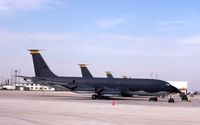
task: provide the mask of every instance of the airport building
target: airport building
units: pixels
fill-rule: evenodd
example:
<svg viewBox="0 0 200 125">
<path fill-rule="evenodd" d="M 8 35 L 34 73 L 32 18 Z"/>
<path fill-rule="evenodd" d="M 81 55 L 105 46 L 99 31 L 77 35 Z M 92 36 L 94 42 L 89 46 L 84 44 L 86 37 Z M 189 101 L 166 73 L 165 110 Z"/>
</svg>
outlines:
<svg viewBox="0 0 200 125">
<path fill-rule="evenodd" d="M 3 85 L 1 88 L 1 89 L 6 90 L 15 90 L 15 86 L 11 85 Z"/>
<path fill-rule="evenodd" d="M 27 83 L 15 83 L 17 84 L 10 85 L 6 85 L 2 86 L 2 88 L 0 89 L 7 90 L 13 90 L 28 91 L 55 91 L 55 88 L 49 86 L 39 85 L 41 84 Z"/>
<path fill-rule="evenodd" d="M 27 90 L 36 91 L 41 90 L 44 91 L 42 90 L 47 91 L 55 91 L 55 88 L 48 86 L 44 86 L 39 84 L 31 83 L 18 83 L 16 84 L 15 85 L 17 90 L 21 90 L 22 91 Z"/>
</svg>

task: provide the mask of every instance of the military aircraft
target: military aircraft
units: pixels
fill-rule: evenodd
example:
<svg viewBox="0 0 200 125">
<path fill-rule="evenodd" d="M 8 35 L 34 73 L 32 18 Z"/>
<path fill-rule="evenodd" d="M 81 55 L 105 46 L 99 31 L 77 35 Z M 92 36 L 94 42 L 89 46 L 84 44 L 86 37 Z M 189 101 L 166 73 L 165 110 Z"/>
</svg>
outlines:
<svg viewBox="0 0 200 125">
<path fill-rule="evenodd" d="M 180 93 L 180 91 L 169 83 L 165 81 L 156 79 L 138 79 L 134 78 L 134 79 L 112 78 L 113 79 L 105 78 L 97 78 L 92 76 L 87 69 L 84 68 L 84 65 L 80 65 L 80 67 L 85 69 L 81 71 L 86 71 L 86 74 L 82 76 L 84 77 L 60 77 L 54 74 L 50 69 L 46 63 L 41 55 L 39 50 L 29 50 L 31 55 L 32 55 L 35 73 L 35 77 L 25 77 L 21 76 L 25 79 L 31 79 L 32 81 L 36 83 L 55 86 L 56 85 L 64 87 L 74 92 L 87 92 L 93 93 L 92 95 L 92 99 L 101 99 L 109 97 L 114 97 L 118 96 L 125 97 L 131 97 L 134 95 L 142 95 L 151 96 L 150 99 L 157 101 L 157 96 L 165 95 L 169 94 Z"/>
<path fill-rule="evenodd" d="M 82 74 L 82 77 L 86 77 L 93 78 L 92 74 L 91 74 L 86 65 L 87 64 L 80 64 L 79 63 Z M 114 78 L 111 72 L 109 71 L 105 71 L 105 72 L 107 76 L 107 78 Z M 170 98 L 168 102 L 174 102 L 174 101 L 171 97 L 170 95 L 171 100 Z M 150 102 L 152 100 L 156 101 L 156 98 L 150 98 Z M 122 76 L 123 79 L 127 79 L 127 76 Z M 139 96 L 141 96 L 140 93 Z M 163 94 L 162 97 L 164 97 Z M 144 94 L 143 96 L 145 96 Z"/>
</svg>

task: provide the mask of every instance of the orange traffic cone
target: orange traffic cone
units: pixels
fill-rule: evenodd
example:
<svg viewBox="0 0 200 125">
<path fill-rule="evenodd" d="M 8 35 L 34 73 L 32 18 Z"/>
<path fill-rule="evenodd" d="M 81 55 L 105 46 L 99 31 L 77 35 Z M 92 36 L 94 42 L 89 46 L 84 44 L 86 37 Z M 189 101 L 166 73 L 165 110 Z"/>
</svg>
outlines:
<svg viewBox="0 0 200 125">
<path fill-rule="evenodd" d="M 114 107 L 115 104 L 115 100 L 112 100 L 112 104 Z"/>
</svg>

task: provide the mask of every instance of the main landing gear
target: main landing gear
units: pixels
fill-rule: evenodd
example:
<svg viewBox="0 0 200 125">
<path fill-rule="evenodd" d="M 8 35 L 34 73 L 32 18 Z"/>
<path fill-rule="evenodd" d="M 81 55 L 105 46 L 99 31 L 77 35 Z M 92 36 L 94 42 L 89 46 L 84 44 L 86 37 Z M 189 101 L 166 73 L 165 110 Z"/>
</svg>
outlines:
<svg viewBox="0 0 200 125">
<path fill-rule="evenodd" d="M 98 97 L 98 95 L 97 94 L 93 94 L 92 97 L 92 99 L 97 99 Z"/>
<path fill-rule="evenodd" d="M 95 90 L 95 94 L 92 95 L 92 99 L 104 99 L 106 97 L 102 96 L 101 92 L 103 91 L 103 88 L 96 88 Z"/>
<path fill-rule="evenodd" d="M 93 94 L 92 97 L 92 99 L 109 99 L 109 97 L 103 96 L 99 94 L 100 95 L 96 94 Z"/>
<path fill-rule="evenodd" d="M 158 98 L 156 97 L 151 97 L 150 96 L 149 101 L 153 101 L 157 102 L 158 100 Z"/>
<path fill-rule="evenodd" d="M 92 99 L 103 99 L 104 97 L 100 95 L 96 94 L 93 94 L 92 97 Z"/>
</svg>

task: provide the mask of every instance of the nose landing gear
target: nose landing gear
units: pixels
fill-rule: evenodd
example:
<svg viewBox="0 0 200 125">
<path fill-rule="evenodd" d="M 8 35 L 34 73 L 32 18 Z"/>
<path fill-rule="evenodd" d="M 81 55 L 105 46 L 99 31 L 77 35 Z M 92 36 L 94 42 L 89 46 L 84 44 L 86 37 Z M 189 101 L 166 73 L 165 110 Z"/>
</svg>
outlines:
<svg viewBox="0 0 200 125">
<path fill-rule="evenodd" d="M 175 103 L 175 100 L 174 99 L 170 97 L 168 100 L 168 103 Z"/>
<path fill-rule="evenodd" d="M 168 98 L 168 103 L 175 103 L 175 101 L 173 97 L 172 96 L 171 94 L 169 100 Z"/>
</svg>

